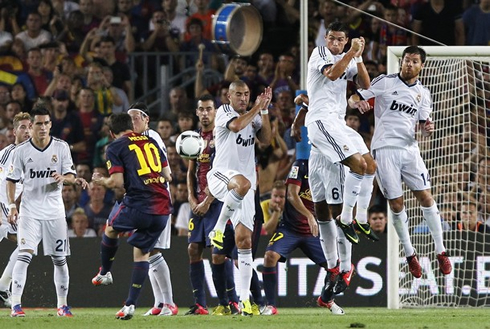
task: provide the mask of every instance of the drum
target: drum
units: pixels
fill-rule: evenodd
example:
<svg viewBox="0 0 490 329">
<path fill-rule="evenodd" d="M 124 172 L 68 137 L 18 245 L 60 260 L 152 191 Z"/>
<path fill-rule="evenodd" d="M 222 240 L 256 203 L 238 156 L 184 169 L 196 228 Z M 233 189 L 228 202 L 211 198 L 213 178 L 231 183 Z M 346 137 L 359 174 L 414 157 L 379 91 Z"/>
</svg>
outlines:
<svg viewBox="0 0 490 329">
<path fill-rule="evenodd" d="M 249 4 L 244 4 L 233 3 L 223 5 L 216 13 L 213 17 L 212 33 L 213 41 L 223 53 L 235 53 L 242 56 L 250 56 L 257 50 L 262 40 L 263 27 L 262 23 L 262 19 L 257 9 Z"/>
</svg>

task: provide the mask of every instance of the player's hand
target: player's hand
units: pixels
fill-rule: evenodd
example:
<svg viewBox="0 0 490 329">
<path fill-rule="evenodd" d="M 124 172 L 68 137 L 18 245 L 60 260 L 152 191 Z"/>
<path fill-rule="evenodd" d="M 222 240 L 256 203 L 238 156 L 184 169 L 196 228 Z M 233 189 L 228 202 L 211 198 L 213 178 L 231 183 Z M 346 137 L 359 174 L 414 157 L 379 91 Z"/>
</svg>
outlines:
<svg viewBox="0 0 490 329">
<path fill-rule="evenodd" d="M 433 122 L 429 119 L 427 119 L 424 125 L 424 127 L 425 135 L 428 136 L 434 132 L 435 128 L 435 126 Z"/>
<path fill-rule="evenodd" d="M 270 87 L 266 87 L 268 88 L 265 88 L 264 92 L 259 95 L 256 100 L 255 104 L 260 110 L 264 109 L 268 109 L 272 99 L 272 88 Z"/>
<path fill-rule="evenodd" d="M 302 105 L 303 103 L 307 105 L 308 105 L 309 101 L 308 96 L 307 96 L 304 94 L 299 94 L 299 95 L 295 97 L 294 102 L 297 105 Z"/>
<path fill-rule="evenodd" d="M 210 204 L 206 202 L 202 201 L 204 202 L 199 203 L 195 208 L 194 210 L 193 208 L 193 213 L 194 213 L 199 216 L 204 216 L 207 212 L 209 210 Z"/>
<path fill-rule="evenodd" d="M 319 231 L 318 224 L 316 220 L 313 216 L 309 216 L 308 219 L 308 224 L 310 228 L 311 234 L 315 237 L 317 237 L 319 235 Z"/>
<path fill-rule="evenodd" d="M 361 41 L 361 38 L 353 38 L 351 41 L 351 50 L 355 52 L 355 56 L 357 57 L 357 53 L 361 50 L 362 52 L 363 48 L 363 45 Z"/>
<path fill-rule="evenodd" d="M 301 142 L 302 139 L 301 134 L 301 127 L 299 126 L 294 122 L 293 123 L 291 126 L 291 129 L 290 136 L 294 138 L 296 142 Z"/>
<path fill-rule="evenodd" d="M 371 110 L 372 108 L 368 101 L 364 100 L 361 100 L 352 105 L 359 110 L 359 112 L 363 114 Z"/>
<path fill-rule="evenodd" d="M 12 225 L 15 226 L 17 225 L 18 213 L 18 212 L 17 208 L 11 208 L 7 217 L 8 222 Z"/>
<path fill-rule="evenodd" d="M 83 178 L 76 178 L 75 180 L 75 184 L 79 185 L 84 189 L 88 188 L 89 185 L 87 181 Z"/>
<path fill-rule="evenodd" d="M 358 50 L 354 55 L 356 57 L 361 57 L 363 53 L 365 45 L 365 39 L 362 37 L 360 37 L 358 43 L 360 48 Z"/>
</svg>

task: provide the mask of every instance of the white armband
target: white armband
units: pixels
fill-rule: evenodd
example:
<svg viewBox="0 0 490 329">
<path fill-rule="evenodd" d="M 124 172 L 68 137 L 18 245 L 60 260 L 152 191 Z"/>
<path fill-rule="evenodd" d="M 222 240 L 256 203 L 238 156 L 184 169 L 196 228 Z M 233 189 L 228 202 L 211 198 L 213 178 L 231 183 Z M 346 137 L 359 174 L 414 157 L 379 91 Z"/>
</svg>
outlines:
<svg viewBox="0 0 490 329">
<path fill-rule="evenodd" d="M 354 57 L 355 62 L 358 63 L 362 63 L 363 61 L 363 60 L 362 56 L 358 56 L 360 57 Z"/>
</svg>

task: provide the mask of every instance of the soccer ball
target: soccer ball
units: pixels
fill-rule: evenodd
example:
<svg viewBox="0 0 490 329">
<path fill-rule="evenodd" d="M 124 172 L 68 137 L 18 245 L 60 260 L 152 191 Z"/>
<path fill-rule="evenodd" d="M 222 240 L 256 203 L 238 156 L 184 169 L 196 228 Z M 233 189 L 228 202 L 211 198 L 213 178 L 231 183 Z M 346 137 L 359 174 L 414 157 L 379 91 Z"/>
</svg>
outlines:
<svg viewBox="0 0 490 329">
<path fill-rule="evenodd" d="M 200 134 L 192 130 L 188 130 L 181 133 L 177 138 L 175 143 L 177 152 L 182 158 L 187 159 L 195 159 L 200 155 L 204 148 L 204 141 Z"/>
</svg>

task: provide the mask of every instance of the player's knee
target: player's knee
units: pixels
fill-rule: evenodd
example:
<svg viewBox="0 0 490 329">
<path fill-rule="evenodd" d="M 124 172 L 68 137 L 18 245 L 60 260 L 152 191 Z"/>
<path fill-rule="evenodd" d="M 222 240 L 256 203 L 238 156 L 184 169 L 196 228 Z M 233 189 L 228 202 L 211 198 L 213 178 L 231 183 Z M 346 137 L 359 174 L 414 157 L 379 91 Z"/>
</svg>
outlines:
<svg viewBox="0 0 490 329">
<path fill-rule="evenodd" d="M 376 171 L 377 167 L 377 165 L 376 163 L 372 157 L 367 157 L 369 158 L 365 159 L 366 163 L 366 169 L 365 173 L 369 175 L 374 175 Z"/>
<path fill-rule="evenodd" d="M 51 256 L 52 261 L 54 266 L 60 266 L 60 267 L 65 265 L 66 263 L 66 257 L 64 256 Z"/>
<path fill-rule="evenodd" d="M 217 265 L 223 264 L 225 262 L 226 256 L 221 254 L 212 254 L 212 264 Z"/>
<path fill-rule="evenodd" d="M 251 249 L 252 247 L 252 241 L 251 237 L 247 236 L 237 236 L 236 239 L 236 245 L 237 249 Z"/>
<path fill-rule="evenodd" d="M 189 260 L 192 262 L 198 261 L 201 257 L 200 256 L 200 249 L 198 244 L 196 243 L 190 243 L 188 246 L 188 250 Z"/>
<path fill-rule="evenodd" d="M 234 177 L 233 178 L 233 187 L 232 187 L 239 195 L 244 196 L 247 194 L 251 187 L 251 184 L 249 180 L 243 176 L 239 175 Z"/>
<path fill-rule="evenodd" d="M 404 205 L 403 203 L 403 199 L 401 198 L 396 198 L 398 199 L 389 200 L 390 209 L 395 213 L 400 213 L 403 209 Z"/>
<path fill-rule="evenodd" d="M 270 251 L 266 251 L 264 258 L 264 266 L 267 267 L 275 267 L 280 257 L 280 255 L 275 252 L 268 250 Z"/>
</svg>

